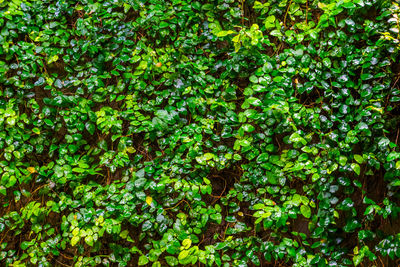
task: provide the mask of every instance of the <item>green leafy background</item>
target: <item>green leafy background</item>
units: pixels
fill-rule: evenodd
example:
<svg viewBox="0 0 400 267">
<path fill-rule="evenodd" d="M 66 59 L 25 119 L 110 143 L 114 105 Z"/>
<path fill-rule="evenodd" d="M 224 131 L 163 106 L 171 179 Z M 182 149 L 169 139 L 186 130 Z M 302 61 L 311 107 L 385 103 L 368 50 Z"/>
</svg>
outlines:
<svg viewBox="0 0 400 267">
<path fill-rule="evenodd" d="M 191 265 L 222 266 L 395 266 L 400 256 L 399 190 L 400 154 L 398 147 L 400 110 L 399 70 L 399 6 L 389 1 L 367 0 L 270 0 L 266 1 L 224 0 L 206 1 L 168 0 L 0 0 L 0 265 L 5 266 L 174 266 Z"/>
</svg>

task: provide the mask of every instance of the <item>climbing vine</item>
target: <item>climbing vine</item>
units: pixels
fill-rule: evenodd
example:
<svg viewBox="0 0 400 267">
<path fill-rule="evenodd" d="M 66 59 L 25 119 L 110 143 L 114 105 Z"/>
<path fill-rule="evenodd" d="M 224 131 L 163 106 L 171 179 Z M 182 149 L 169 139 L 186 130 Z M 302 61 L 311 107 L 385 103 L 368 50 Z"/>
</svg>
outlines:
<svg viewBox="0 0 400 267">
<path fill-rule="evenodd" d="M 396 266 L 400 257 L 400 227 L 398 216 L 400 209 L 400 151 L 398 147 L 400 127 L 399 5 L 390 1 L 368 0 L 227 0 L 205 1 L 165 0 L 0 0 L 0 266 L 195 266 Z"/>
</svg>

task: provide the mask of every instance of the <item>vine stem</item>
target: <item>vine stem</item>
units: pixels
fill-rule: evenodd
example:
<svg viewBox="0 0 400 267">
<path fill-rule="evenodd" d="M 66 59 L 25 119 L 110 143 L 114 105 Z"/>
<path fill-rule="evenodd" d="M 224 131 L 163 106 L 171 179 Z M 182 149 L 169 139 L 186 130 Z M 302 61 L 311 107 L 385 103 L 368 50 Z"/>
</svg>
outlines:
<svg viewBox="0 0 400 267">
<path fill-rule="evenodd" d="M 246 0 L 242 0 L 241 2 L 241 6 L 242 18 L 242 24 L 244 27 L 244 1 Z"/>
<path fill-rule="evenodd" d="M 286 28 L 286 21 L 289 10 L 292 3 L 292 0 L 290 0 L 290 2 L 289 3 L 285 14 L 283 23 Z"/>
<path fill-rule="evenodd" d="M 306 2 L 306 25 L 308 25 L 308 11 L 309 7 L 308 4 L 308 0 Z"/>
</svg>

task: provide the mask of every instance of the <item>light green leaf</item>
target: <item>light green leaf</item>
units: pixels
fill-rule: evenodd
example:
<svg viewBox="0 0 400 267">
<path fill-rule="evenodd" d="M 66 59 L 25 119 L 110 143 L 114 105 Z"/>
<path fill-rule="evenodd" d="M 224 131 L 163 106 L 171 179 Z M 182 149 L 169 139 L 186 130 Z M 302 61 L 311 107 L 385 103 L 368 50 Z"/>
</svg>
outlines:
<svg viewBox="0 0 400 267">
<path fill-rule="evenodd" d="M 140 266 L 145 265 L 149 262 L 148 258 L 144 255 L 142 255 L 139 257 L 138 264 Z"/>
<path fill-rule="evenodd" d="M 89 246 L 93 246 L 94 242 L 93 241 L 93 236 L 89 235 L 91 236 L 87 236 L 85 237 L 85 241 Z"/>
<path fill-rule="evenodd" d="M 363 157 L 357 154 L 356 155 L 355 153 L 354 158 L 359 164 L 362 164 L 364 160 Z"/>
<path fill-rule="evenodd" d="M 360 171 L 361 171 L 359 164 L 355 163 L 353 163 L 352 162 L 351 167 L 356 174 L 359 175 L 360 175 Z"/>
<path fill-rule="evenodd" d="M 220 31 L 216 33 L 216 36 L 219 37 L 224 37 L 230 34 L 232 34 L 236 32 L 234 31 L 231 30 L 227 31 Z"/>
<path fill-rule="evenodd" d="M 71 238 L 71 245 L 74 246 L 79 242 L 80 238 L 80 236 L 75 236 Z"/>
<path fill-rule="evenodd" d="M 300 208 L 301 214 L 306 218 L 310 218 L 311 216 L 311 208 L 309 206 L 303 205 Z"/>
</svg>

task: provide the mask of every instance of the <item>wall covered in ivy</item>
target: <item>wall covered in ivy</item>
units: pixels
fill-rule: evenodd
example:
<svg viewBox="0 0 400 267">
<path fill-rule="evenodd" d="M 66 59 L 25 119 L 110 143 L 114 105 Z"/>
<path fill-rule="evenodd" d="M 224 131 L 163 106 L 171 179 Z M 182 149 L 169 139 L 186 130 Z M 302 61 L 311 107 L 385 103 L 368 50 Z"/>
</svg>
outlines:
<svg viewBox="0 0 400 267">
<path fill-rule="evenodd" d="M 400 257 L 400 191 L 400 151 L 398 147 L 400 130 L 399 47 L 399 6 L 389 1 L 369 0 L 124 0 L 0 0 L 0 266 L 7 266 L 390 266 L 396 266 Z"/>
</svg>

